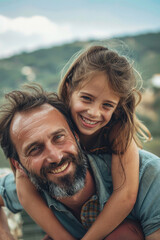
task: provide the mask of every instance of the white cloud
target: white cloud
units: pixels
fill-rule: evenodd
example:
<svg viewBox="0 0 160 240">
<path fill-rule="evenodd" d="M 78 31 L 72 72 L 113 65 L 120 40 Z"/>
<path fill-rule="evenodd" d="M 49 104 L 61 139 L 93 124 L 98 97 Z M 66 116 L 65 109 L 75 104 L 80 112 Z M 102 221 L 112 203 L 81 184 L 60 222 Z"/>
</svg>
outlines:
<svg viewBox="0 0 160 240">
<path fill-rule="evenodd" d="M 111 35 L 112 30 L 111 26 L 107 27 L 96 25 L 94 22 L 91 24 L 87 22 L 85 23 L 85 27 L 83 22 L 76 22 L 59 24 L 48 19 L 47 17 L 41 16 L 23 17 L 11 18 L 1 15 L 0 16 L 0 57 L 10 56 L 10 55 L 24 51 L 32 51 L 41 47 L 51 46 L 55 44 L 59 44 L 63 43 L 77 39 L 83 40 L 87 40 L 89 38 L 103 38 Z"/>
<path fill-rule="evenodd" d="M 46 46 L 50 44 L 54 44 L 63 42 L 71 40 L 73 36 L 72 35 L 71 26 L 68 24 L 58 24 L 49 20 L 49 19 L 43 16 L 21 17 L 14 18 L 10 18 L 0 15 L 0 55 L 3 56 L 12 54 L 12 53 L 24 50 L 31 50 L 35 49 L 39 47 Z"/>
<path fill-rule="evenodd" d="M 47 35 L 51 34 L 51 35 L 55 34 L 56 35 L 62 35 L 62 33 L 64 30 L 66 34 L 70 33 L 70 29 L 69 25 L 59 25 L 51 21 L 47 18 L 43 16 L 33 16 L 29 18 L 26 17 L 8 18 L 4 16 L 0 15 L 0 33 L 4 33 L 8 31 L 11 31 L 19 33 L 26 35 L 31 35 L 36 34 L 43 35 L 47 34 Z"/>
</svg>

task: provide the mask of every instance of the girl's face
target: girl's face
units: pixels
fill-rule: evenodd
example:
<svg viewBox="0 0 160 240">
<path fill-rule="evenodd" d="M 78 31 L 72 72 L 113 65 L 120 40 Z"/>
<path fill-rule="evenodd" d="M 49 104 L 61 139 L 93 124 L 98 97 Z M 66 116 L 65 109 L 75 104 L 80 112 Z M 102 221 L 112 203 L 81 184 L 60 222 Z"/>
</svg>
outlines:
<svg viewBox="0 0 160 240">
<path fill-rule="evenodd" d="M 72 94 L 70 98 L 70 108 L 73 119 L 80 133 L 80 136 L 84 136 L 91 137 L 98 133 L 100 129 L 106 125 L 110 120 L 119 102 L 120 98 L 115 94 L 111 88 L 108 83 L 108 76 L 104 73 L 96 73 L 92 79 L 88 81 L 79 89 L 75 90 Z"/>
</svg>

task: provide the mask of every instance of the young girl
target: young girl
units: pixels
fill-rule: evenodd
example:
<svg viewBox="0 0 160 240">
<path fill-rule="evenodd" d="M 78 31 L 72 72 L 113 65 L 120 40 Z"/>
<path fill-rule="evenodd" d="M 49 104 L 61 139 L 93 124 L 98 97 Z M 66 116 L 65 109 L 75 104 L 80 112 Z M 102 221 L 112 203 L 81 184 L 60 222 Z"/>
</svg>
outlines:
<svg viewBox="0 0 160 240">
<path fill-rule="evenodd" d="M 141 98 L 141 94 L 137 88 L 137 80 L 135 76 L 135 72 L 132 66 L 125 57 L 118 55 L 116 52 L 102 46 L 92 46 L 78 56 L 69 69 L 62 80 L 59 87 L 59 96 L 67 105 L 79 135 L 82 146 L 86 151 L 97 154 L 104 153 L 112 153 L 112 169 L 113 193 L 105 205 L 103 210 L 93 222 L 82 240 L 93 239 L 103 239 L 109 234 L 125 219 L 132 209 L 135 203 L 138 190 L 139 178 L 139 160 L 138 147 L 141 147 L 141 137 L 146 140 L 150 138 L 150 134 L 146 127 L 138 120 L 135 113 L 135 109 Z M 41 227 L 54 239 L 56 239 L 56 229 L 58 232 L 59 239 L 74 239 L 61 225 L 50 210 L 46 206 L 27 178 L 17 177 L 17 186 L 20 202 L 26 210 Z M 28 205 L 28 199 L 31 194 L 35 196 L 32 200 L 32 205 Z M 41 212 L 37 209 L 41 208 Z"/>
</svg>

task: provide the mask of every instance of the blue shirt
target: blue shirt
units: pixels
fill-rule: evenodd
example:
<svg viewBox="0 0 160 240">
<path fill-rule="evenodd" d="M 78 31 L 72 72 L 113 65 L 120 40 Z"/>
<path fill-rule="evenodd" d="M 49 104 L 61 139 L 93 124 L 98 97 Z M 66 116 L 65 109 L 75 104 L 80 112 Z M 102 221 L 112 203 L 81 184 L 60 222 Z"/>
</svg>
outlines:
<svg viewBox="0 0 160 240">
<path fill-rule="evenodd" d="M 149 235 L 160 228 L 160 186 L 159 188 L 160 180 L 160 159 L 155 155 L 143 150 L 140 150 L 140 162 L 139 185 L 139 189 L 136 203 L 128 218 L 140 221 L 144 232 L 145 236 Z M 105 155 L 94 156 L 96 155 L 88 155 L 89 164 L 95 180 L 97 193 L 99 197 L 100 210 L 102 210 L 105 204 L 112 193 L 113 188 L 112 188 L 111 165 L 111 155 L 103 154 Z M 43 192 L 44 197 L 48 205 L 52 210 L 56 216 L 59 220 L 70 233 L 76 238 L 82 238 L 87 230 L 83 226 L 69 210 L 63 204 L 49 196 L 46 192 Z M 0 193 L 2 196 L 6 206 L 13 212 L 15 213 L 23 209 L 19 202 L 16 192 L 16 188 L 13 174 L 9 174 L 0 180 Z"/>
</svg>

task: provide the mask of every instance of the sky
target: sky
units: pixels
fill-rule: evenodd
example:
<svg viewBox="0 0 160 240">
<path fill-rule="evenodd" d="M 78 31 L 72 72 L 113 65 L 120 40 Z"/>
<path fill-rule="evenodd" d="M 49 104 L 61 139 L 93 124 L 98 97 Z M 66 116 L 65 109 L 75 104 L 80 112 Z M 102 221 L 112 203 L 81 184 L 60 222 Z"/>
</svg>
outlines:
<svg viewBox="0 0 160 240">
<path fill-rule="evenodd" d="M 8 57 L 22 52 L 23 51 L 29 52 L 34 50 L 72 42 L 76 40 L 101 39 L 109 38 L 114 36 L 133 35 L 141 33 L 154 32 L 160 32 L 160 0 L 0 0 L 0 58 Z"/>
</svg>

